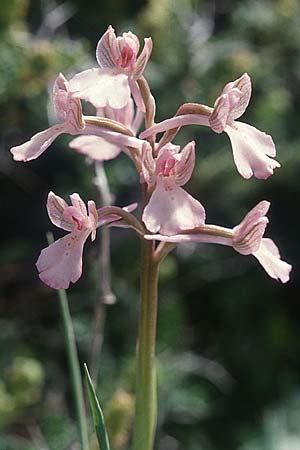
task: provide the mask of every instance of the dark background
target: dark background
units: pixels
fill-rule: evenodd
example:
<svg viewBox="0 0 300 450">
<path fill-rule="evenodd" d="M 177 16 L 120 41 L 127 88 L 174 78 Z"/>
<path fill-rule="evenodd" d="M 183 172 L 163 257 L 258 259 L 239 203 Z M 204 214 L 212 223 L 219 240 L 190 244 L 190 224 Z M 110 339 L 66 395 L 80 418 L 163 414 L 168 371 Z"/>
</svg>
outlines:
<svg viewBox="0 0 300 450">
<path fill-rule="evenodd" d="M 272 237 L 281 250 L 283 259 L 294 265 L 290 283 L 282 285 L 269 278 L 254 258 L 241 256 L 229 248 L 204 245 L 180 247 L 167 258 L 161 270 L 158 334 L 158 368 L 159 414 L 156 450 L 298 450 L 300 446 L 300 320 L 298 263 L 300 135 L 299 129 L 300 65 L 300 9 L 298 0 L 252 1 L 151 0 L 147 1 L 111 0 L 70 0 L 66 3 L 35 0 L 1 0 L 0 33 L 0 124 L 1 128 L 0 179 L 1 230 L 0 263 L 0 450 L 78 449 L 76 426 L 56 293 L 39 282 L 34 264 L 40 251 L 46 244 L 45 233 L 50 230 L 60 237 L 60 232 L 51 225 L 44 206 L 50 189 L 64 198 L 76 191 L 86 200 L 96 198 L 91 167 L 67 146 L 69 136 L 60 137 L 37 161 L 18 163 L 12 160 L 8 148 L 23 142 L 54 120 L 49 95 L 54 78 L 60 70 L 68 77 L 81 70 L 95 66 L 94 52 L 98 39 L 111 23 L 118 33 L 131 30 L 142 38 L 152 35 L 155 50 L 145 73 L 157 101 L 157 121 L 172 116 L 182 102 L 193 101 L 212 105 L 224 84 L 248 71 L 253 81 L 253 98 L 242 120 L 272 135 L 277 146 L 278 159 L 282 165 L 269 180 L 243 180 L 235 170 L 228 138 L 199 127 L 187 127 L 180 132 L 176 142 L 183 144 L 192 139 L 197 140 L 197 167 L 187 189 L 206 207 L 208 222 L 230 227 L 236 225 L 247 211 L 263 198 L 272 202 L 267 236 Z M 138 309 L 138 240 L 130 231 L 112 230 L 112 288 L 117 297 L 116 305 L 105 307 L 104 342 L 97 358 L 99 369 L 99 390 L 112 437 L 112 450 L 127 449 L 129 445 L 134 393 L 134 359 Z M 99 244 L 86 245 L 83 277 L 68 292 L 82 362 L 89 361 L 95 307 L 99 302 L 95 293 L 99 268 L 96 260 Z M 105 166 L 116 204 L 123 205 L 138 200 L 138 178 L 129 160 L 123 155 Z"/>
</svg>

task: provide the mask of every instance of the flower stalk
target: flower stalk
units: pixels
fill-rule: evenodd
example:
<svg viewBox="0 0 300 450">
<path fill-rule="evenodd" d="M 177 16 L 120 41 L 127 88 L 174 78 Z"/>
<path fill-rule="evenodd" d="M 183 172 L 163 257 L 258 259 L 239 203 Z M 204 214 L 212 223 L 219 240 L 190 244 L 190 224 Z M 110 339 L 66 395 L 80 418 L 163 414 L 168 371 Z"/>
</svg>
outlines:
<svg viewBox="0 0 300 450">
<path fill-rule="evenodd" d="M 71 381 L 76 413 L 78 422 L 81 447 L 82 450 L 89 450 L 89 446 L 88 431 L 84 400 L 82 380 L 81 374 L 74 330 L 70 313 L 66 291 L 63 289 L 59 289 L 58 293 L 60 312 L 63 327 L 65 344 L 71 377 Z M 54 242 L 52 233 L 47 233 L 47 238 L 49 245 Z"/>
<path fill-rule="evenodd" d="M 136 383 L 136 398 L 133 443 L 133 450 L 152 450 L 154 440 L 156 423 L 157 411 L 156 376 L 155 349 L 156 337 L 157 311 L 158 289 L 158 279 L 159 265 L 154 259 L 154 244 L 141 240 L 141 298 L 138 335 L 137 352 Z"/>
</svg>

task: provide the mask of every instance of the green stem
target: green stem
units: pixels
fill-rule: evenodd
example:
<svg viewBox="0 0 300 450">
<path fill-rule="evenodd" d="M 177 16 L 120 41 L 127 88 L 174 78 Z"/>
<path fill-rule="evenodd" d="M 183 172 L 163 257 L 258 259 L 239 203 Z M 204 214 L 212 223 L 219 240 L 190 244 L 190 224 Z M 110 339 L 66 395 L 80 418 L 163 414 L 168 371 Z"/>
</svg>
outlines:
<svg viewBox="0 0 300 450">
<path fill-rule="evenodd" d="M 133 441 L 133 450 L 152 450 L 155 434 L 157 409 L 156 382 L 155 352 L 156 334 L 157 310 L 158 270 L 158 263 L 154 261 L 153 257 L 154 251 L 154 243 L 142 240 L 141 263 L 141 300 L 138 337 L 137 354 L 136 383 L 136 392 L 135 415 Z"/>
<path fill-rule="evenodd" d="M 73 326 L 68 304 L 68 299 L 64 290 L 59 290 L 59 300 L 64 332 L 65 341 L 69 364 L 70 368 L 73 392 L 77 417 L 79 426 L 79 431 L 82 450 L 89 450 L 88 432 L 85 412 L 85 408 L 82 383 L 82 379 L 80 369 Z"/>
<path fill-rule="evenodd" d="M 59 302 L 64 334 L 65 343 L 71 375 L 71 379 L 76 412 L 79 426 L 79 431 L 82 450 L 89 450 L 88 430 L 87 426 L 82 380 L 77 350 L 76 345 L 76 341 L 71 317 L 68 302 L 66 291 L 62 289 L 58 291 Z M 53 241 L 53 237 L 52 233 L 47 233 L 47 239 L 50 245 Z"/>
</svg>

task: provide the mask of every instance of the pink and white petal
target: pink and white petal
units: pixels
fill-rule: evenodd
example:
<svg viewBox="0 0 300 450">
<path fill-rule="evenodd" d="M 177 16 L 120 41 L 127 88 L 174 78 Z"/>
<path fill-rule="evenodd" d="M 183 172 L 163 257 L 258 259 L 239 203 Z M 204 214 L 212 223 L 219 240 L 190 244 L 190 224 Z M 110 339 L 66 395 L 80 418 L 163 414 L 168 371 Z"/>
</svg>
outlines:
<svg viewBox="0 0 300 450">
<path fill-rule="evenodd" d="M 266 201 L 261 201 L 249 212 L 246 215 L 239 225 L 233 228 L 233 245 L 234 249 L 240 253 L 245 255 L 250 254 L 257 250 L 258 250 L 268 222 L 266 215 L 270 207 L 270 203 Z"/>
<path fill-rule="evenodd" d="M 68 131 L 66 124 L 58 124 L 36 134 L 28 141 L 23 144 L 11 148 L 10 151 L 13 155 L 13 159 L 17 161 L 22 161 L 26 162 L 37 158 L 44 152 L 59 135 Z"/>
<path fill-rule="evenodd" d="M 87 209 L 85 204 L 78 193 L 74 193 L 70 195 L 71 202 L 73 207 L 85 218 L 87 218 Z"/>
<path fill-rule="evenodd" d="M 80 277 L 82 273 L 82 256 L 84 244 L 90 232 L 75 233 L 71 233 L 56 241 L 46 248 L 42 250 L 36 264 L 39 274 L 41 280 L 50 287 L 57 289 L 68 289 L 70 282 L 75 283 Z"/>
<path fill-rule="evenodd" d="M 68 108 L 68 99 L 67 84 L 67 80 L 61 72 L 54 82 L 53 88 L 53 92 L 52 96 L 55 113 L 57 117 L 60 122 L 65 121 L 67 116 L 66 112 Z"/>
<path fill-rule="evenodd" d="M 240 122 L 234 122 L 231 127 L 228 125 L 225 130 L 229 137 L 232 145 L 233 157 L 238 171 L 244 178 L 248 179 L 253 175 L 259 179 L 265 179 L 272 175 L 275 168 L 281 167 L 280 166 L 279 162 L 271 158 L 276 156 L 276 151 L 274 143 L 271 136 L 247 124 Z"/>
<path fill-rule="evenodd" d="M 251 79 L 247 73 L 244 73 L 240 78 L 232 82 L 232 86 L 229 90 L 228 93 L 234 89 L 238 89 L 241 93 L 239 100 L 233 108 L 232 106 L 229 117 L 232 120 L 239 118 L 245 111 L 249 103 L 251 96 L 252 87 L 251 86 Z M 227 92 L 225 87 L 223 93 Z"/>
<path fill-rule="evenodd" d="M 130 31 L 128 32 L 124 32 L 120 38 L 124 40 L 132 49 L 135 55 L 136 54 L 140 51 L 139 50 L 140 46 L 139 39 L 135 34 Z"/>
<path fill-rule="evenodd" d="M 222 96 L 218 97 L 214 105 L 214 108 L 212 112 L 209 117 L 209 121 L 211 129 L 215 132 L 219 134 L 223 132 L 226 126 L 228 118 L 230 111 L 230 105 L 228 95 L 220 95 Z"/>
<path fill-rule="evenodd" d="M 108 105 L 104 107 L 98 108 L 97 109 L 96 115 L 102 117 L 109 118 L 121 123 L 121 124 L 125 125 L 126 128 L 131 129 L 132 129 L 132 123 L 134 119 L 134 103 L 132 99 L 130 98 L 128 102 L 125 106 L 126 107 L 116 109 L 109 106 Z"/>
<path fill-rule="evenodd" d="M 86 155 L 92 159 L 99 161 L 105 161 L 113 159 L 117 157 L 121 153 L 121 148 L 118 146 L 109 142 L 101 137 L 89 135 L 82 135 L 84 136 L 79 136 L 73 139 L 69 144 L 70 147 L 78 152 Z"/>
<path fill-rule="evenodd" d="M 272 240 L 266 238 L 262 240 L 259 250 L 253 253 L 270 277 L 285 283 L 289 280 L 292 267 L 291 265 L 280 259 L 280 254 L 278 248 Z"/>
<path fill-rule="evenodd" d="M 144 47 L 142 51 L 137 59 L 134 71 L 134 79 L 137 79 L 141 77 L 144 71 L 151 54 L 153 46 L 153 43 L 151 38 L 145 38 L 144 41 Z"/>
<path fill-rule="evenodd" d="M 114 108 L 122 108 L 126 106 L 130 98 L 130 90 L 128 82 L 128 76 L 123 73 L 114 73 L 112 69 L 98 69 L 95 68 L 86 70 L 75 75 L 68 83 L 69 90 L 75 96 L 90 102 L 97 108 L 104 107 L 108 105 Z"/>
<path fill-rule="evenodd" d="M 65 200 L 55 194 L 51 190 L 48 195 L 47 202 L 47 211 L 50 219 L 53 224 L 58 227 L 67 231 L 72 231 L 74 227 L 74 221 L 72 220 L 68 221 L 64 215 L 65 210 L 69 207 Z"/>
<path fill-rule="evenodd" d="M 96 58 L 98 63 L 101 68 L 113 68 L 117 65 L 113 55 L 112 50 L 112 44 L 116 37 L 115 32 L 112 26 L 110 25 L 107 30 L 100 39 L 97 45 L 96 52 Z"/>
<path fill-rule="evenodd" d="M 158 181 L 155 189 L 149 201 L 144 210 L 142 219 L 149 231 L 153 233 L 158 233 L 165 235 L 170 235 L 177 234 L 181 231 L 198 227 L 203 225 L 205 221 L 205 212 L 204 208 L 200 203 L 181 188 L 175 185 L 172 190 L 167 190 L 165 189 L 162 181 Z"/>
<path fill-rule="evenodd" d="M 175 179 L 178 186 L 181 186 L 187 183 L 191 177 L 195 164 L 195 142 L 191 141 L 183 148 L 180 154 L 180 159 L 175 165 L 175 171 L 176 175 Z"/>
</svg>

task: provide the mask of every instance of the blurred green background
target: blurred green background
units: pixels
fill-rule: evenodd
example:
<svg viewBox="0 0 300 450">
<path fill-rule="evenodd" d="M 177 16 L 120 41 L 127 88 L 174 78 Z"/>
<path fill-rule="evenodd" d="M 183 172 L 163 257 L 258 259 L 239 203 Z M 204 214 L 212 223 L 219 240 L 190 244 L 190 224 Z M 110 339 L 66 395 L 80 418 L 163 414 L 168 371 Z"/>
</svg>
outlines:
<svg viewBox="0 0 300 450">
<path fill-rule="evenodd" d="M 198 152 L 197 166 L 187 189 L 206 206 L 207 222 L 232 227 L 261 199 L 270 200 L 272 204 L 267 235 L 273 238 L 281 250 L 283 259 L 294 265 L 291 281 L 284 286 L 269 278 L 254 258 L 239 255 L 229 248 L 200 245 L 181 246 L 165 260 L 161 272 L 158 335 L 158 373 L 159 411 L 156 450 L 300 450 L 300 320 L 298 246 L 300 182 L 300 8 L 298 0 L 225 0 L 221 1 L 181 0 L 69 0 L 65 2 L 38 0 L 1 0 L 0 29 L 0 123 L 1 127 L 0 180 L 1 212 L 0 283 L 0 450 L 77 450 L 79 446 L 57 298 L 55 292 L 39 282 L 34 264 L 41 249 L 46 246 L 45 233 L 49 230 L 60 236 L 48 220 L 45 204 L 49 189 L 65 198 L 73 192 L 79 192 L 85 200 L 97 198 L 91 169 L 82 156 L 68 149 L 69 136 L 60 137 L 38 160 L 24 164 L 12 161 L 8 148 L 23 142 L 54 120 L 49 94 L 54 79 L 60 70 L 68 77 L 81 70 L 95 66 L 94 50 L 99 38 L 110 23 L 120 32 L 131 30 L 142 38 L 151 35 L 154 41 L 154 50 L 146 75 L 157 101 L 157 121 L 173 115 L 180 104 L 191 100 L 212 105 L 224 84 L 248 71 L 253 81 L 253 98 L 242 120 L 272 135 L 276 143 L 281 168 L 266 181 L 241 179 L 234 166 L 228 137 L 197 127 L 185 127 L 175 140 L 181 144 L 195 138 Z M 100 306 L 96 290 L 99 268 L 96 260 L 99 244 L 86 245 L 83 277 L 68 291 L 81 360 L 89 362 L 95 312 L 102 313 L 103 345 L 96 358 L 98 366 L 98 389 L 112 438 L 112 450 L 127 450 L 130 440 L 134 387 L 134 359 L 138 309 L 138 240 L 130 231 L 112 230 L 112 287 L 118 301 L 113 305 Z M 105 166 L 116 204 L 123 205 L 137 200 L 138 178 L 129 160 L 123 155 Z"/>
</svg>

